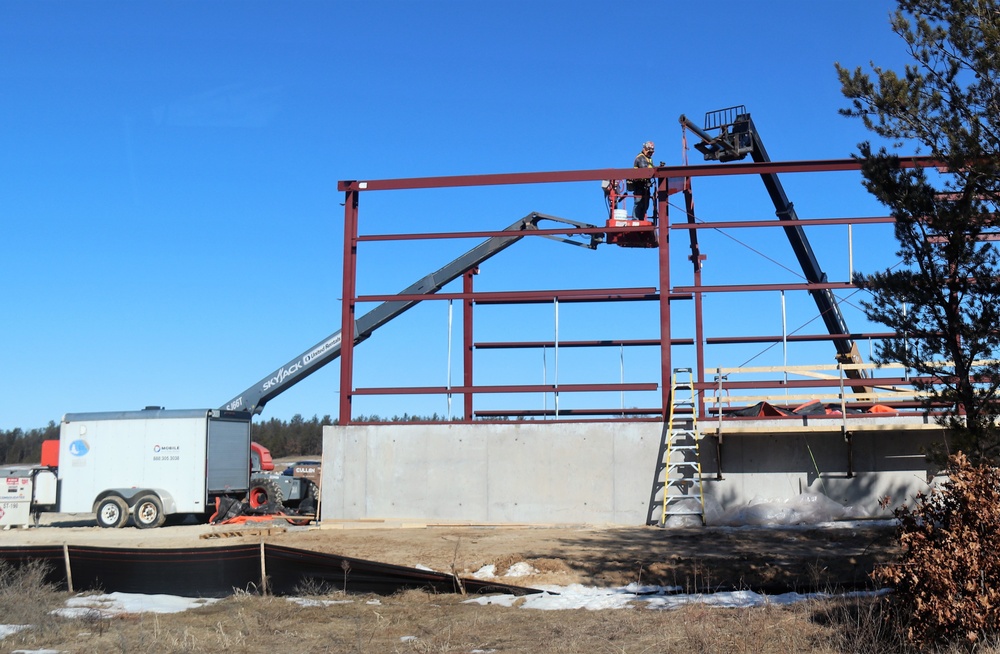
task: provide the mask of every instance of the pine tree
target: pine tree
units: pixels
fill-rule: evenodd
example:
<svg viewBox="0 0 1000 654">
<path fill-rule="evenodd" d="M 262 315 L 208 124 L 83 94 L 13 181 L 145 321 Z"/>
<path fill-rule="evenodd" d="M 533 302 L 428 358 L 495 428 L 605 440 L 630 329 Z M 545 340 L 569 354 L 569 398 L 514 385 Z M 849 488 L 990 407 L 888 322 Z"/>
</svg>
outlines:
<svg viewBox="0 0 1000 654">
<path fill-rule="evenodd" d="M 887 142 L 876 151 L 870 142 L 858 144 L 865 187 L 892 212 L 901 265 L 870 274 L 858 274 L 854 282 L 870 291 L 871 299 L 862 303 L 869 318 L 894 330 L 898 337 L 881 342 L 876 350 L 876 362 L 901 362 L 925 380 L 917 388 L 928 392 L 927 405 L 944 411 L 941 423 L 949 430 L 951 449 L 964 451 L 974 463 L 1000 460 L 1000 434 L 995 423 L 998 412 L 1000 328 L 1000 257 L 989 238 L 998 225 L 996 210 L 1000 189 L 1000 5 L 994 0 L 898 0 L 898 8 L 890 19 L 892 30 L 902 38 L 913 61 L 901 75 L 872 64 L 872 76 L 858 68 L 852 71 L 837 65 L 842 91 L 852 104 L 843 115 L 861 118 L 867 128 Z M 937 168 L 900 167 L 900 150 L 914 148 L 940 162 Z"/>
</svg>

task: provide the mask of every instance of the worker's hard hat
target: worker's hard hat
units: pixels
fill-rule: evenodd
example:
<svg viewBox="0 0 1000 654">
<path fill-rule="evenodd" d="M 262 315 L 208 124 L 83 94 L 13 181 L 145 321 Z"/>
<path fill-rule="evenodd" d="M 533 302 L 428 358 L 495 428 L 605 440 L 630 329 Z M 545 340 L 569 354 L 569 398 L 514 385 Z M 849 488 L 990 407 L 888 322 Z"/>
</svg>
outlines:
<svg viewBox="0 0 1000 654">
<path fill-rule="evenodd" d="M 654 143 L 651 141 L 647 141 L 643 143 L 642 148 L 644 150 L 648 149 L 650 150 L 654 150 L 655 148 Z"/>
</svg>

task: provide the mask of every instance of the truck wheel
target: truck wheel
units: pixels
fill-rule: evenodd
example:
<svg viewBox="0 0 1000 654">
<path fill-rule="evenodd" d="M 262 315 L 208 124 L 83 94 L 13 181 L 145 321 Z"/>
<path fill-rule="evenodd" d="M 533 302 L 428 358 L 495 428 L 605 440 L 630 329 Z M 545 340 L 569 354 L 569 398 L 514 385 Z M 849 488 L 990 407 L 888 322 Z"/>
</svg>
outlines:
<svg viewBox="0 0 1000 654">
<path fill-rule="evenodd" d="M 133 519 L 136 526 L 141 529 L 157 528 L 163 525 L 165 521 L 165 515 L 163 514 L 162 503 L 156 495 L 151 494 L 142 496 L 135 504 L 133 510 Z"/>
<path fill-rule="evenodd" d="M 263 508 L 270 512 L 276 512 L 283 508 L 283 497 L 280 489 L 275 481 L 266 477 L 255 477 L 250 480 L 250 488 L 248 494 L 248 503 L 251 509 L 259 509 Z"/>
<path fill-rule="evenodd" d="M 103 528 L 120 528 L 124 526 L 128 517 L 128 510 L 126 502 L 120 496 L 109 496 L 100 502 L 95 512 L 98 525 Z"/>
</svg>

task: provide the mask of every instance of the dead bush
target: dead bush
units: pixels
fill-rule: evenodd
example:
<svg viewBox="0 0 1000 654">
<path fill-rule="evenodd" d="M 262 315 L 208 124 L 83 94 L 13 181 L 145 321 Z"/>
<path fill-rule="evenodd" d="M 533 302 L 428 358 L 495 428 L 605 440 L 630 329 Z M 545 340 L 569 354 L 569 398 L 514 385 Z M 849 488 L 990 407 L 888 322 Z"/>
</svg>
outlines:
<svg viewBox="0 0 1000 654">
<path fill-rule="evenodd" d="M 918 494 L 912 508 L 905 505 L 894 511 L 899 521 L 899 542 L 903 549 L 900 562 L 877 567 L 873 573 L 876 580 L 891 585 L 895 592 L 887 597 L 897 610 L 887 614 L 900 621 L 910 642 L 919 647 L 958 644 L 971 647 L 990 639 L 1000 632 L 1000 587 L 995 583 L 1000 576 L 1000 470 L 986 465 L 973 466 L 961 452 L 949 460 L 948 480 L 928 494 Z"/>
</svg>

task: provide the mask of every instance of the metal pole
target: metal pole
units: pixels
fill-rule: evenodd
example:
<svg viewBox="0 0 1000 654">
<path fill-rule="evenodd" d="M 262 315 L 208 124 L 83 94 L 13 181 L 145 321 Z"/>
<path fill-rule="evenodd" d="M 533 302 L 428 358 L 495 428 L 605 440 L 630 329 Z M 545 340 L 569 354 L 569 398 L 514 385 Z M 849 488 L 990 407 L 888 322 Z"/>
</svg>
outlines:
<svg viewBox="0 0 1000 654">
<path fill-rule="evenodd" d="M 784 379 L 786 383 L 785 389 L 787 402 L 788 388 L 787 384 L 788 380 L 788 372 L 787 368 L 788 364 L 787 337 L 787 327 L 786 304 L 784 291 L 780 291 L 781 305 L 782 333 L 783 355 L 783 369 Z"/>
<path fill-rule="evenodd" d="M 463 291 L 468 297 L 463 303 L 463 373 L 464 385 L 467 389 L 472 388 L 474 380 L 473 369 L 473 301 L 471 297 L 473 290 L 473 276 L 476 271 L 467 271 L 463 277 Z M 472 421 L 473 415 L 473 394 L 470 390 L 464 394 L 464 404 L 463 417 L 465 421 Z"/>
<path fill-rule="evenodd" d="M 452 342 L 453 320 L 453 299 L 448 299 L 448 321 L 447 344 L 447 353 L 446 357 L 447 361 L 446 382 L 448 391 L 447 398 L 447 417 L 450 422 L 452 415 L 452 396 L 451 392 L 452 384 Z"/>
<path fill-rule="evenodd" d="M 620 347 L 620 383 L 624 384 L 624 343 Z M 620 398 L 621 404 L 622 414 L 624 417 L 624 389 L 620 393 Z"/>
<path fill-rule="evenodd" d="M 541 347 L 543 362 L 542 360 L 543 368 L 543 387 L 547 382 L 547 350 L 546 346 Z M 547 392 L 543 390 L 543 415 L 547 416 Z"/>
<path fill-rule="evenodd" d="M 554 298 L 554 387 L 554 411 L 555 418 L 559 418 L 559 402 L 558 379 L 559 368 L 558 364 L 559 342 L 559 302 L 558 298 Z"/>
<path fill-rule="evenodd" d="M 853 281 L 853 230 L 852 232 L 853 225 L 848 223 L 847 227 L 848 229 L 849 271 L 848 279 Z"/>
<path fill-rule="evenodd" d="M 351 407 L 353 384 L 353 355 L 355 332 L 355 307 L 357 263 L 358 211 L 359 192 L 348 190 L 345 194 L 345 204 L 343 256 L 343 279 L 342 302 L 340 391 L 339 414 L 339 425 L 348 425 L 351 420 Z"/>
</svg>

